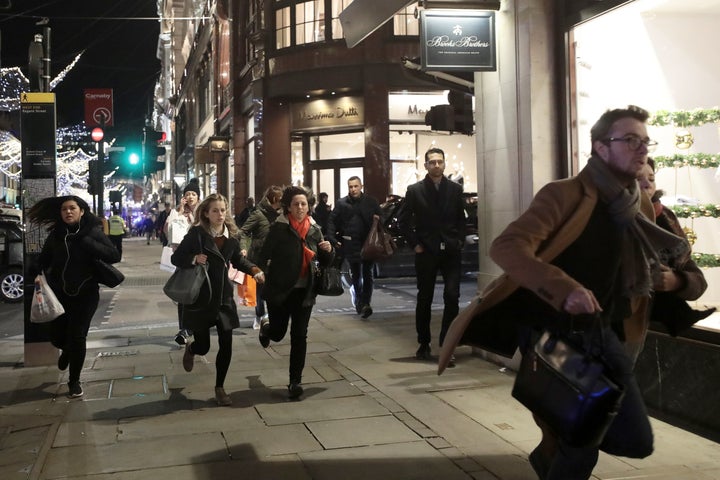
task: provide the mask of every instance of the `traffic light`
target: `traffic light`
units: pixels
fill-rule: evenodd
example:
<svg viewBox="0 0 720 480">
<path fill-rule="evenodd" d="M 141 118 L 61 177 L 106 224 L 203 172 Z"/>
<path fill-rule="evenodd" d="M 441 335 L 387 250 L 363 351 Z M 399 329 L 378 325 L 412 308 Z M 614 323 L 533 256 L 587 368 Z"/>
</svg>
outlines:
<svg viewBox="0 0 720 480">
<path fill-rule="evenodd" d="M 452 105 L 435 105 L 437 106 L 432 106 L 425 116 L 425 124 L 431 126 L 431 130 L 444 131 L 450 131 L 454 130 L 455 114 Z"/>
<path fill-rule="evenodd" d="M 88 183 L 87 191 L 90 195 L 94 195 L 98 194 L 99 190 L 98 181 L 99 176 L 98 173 L 98 160 L 89 160 L 88 163 L 88 176 L 87 185 Z"/>
<path fill-rule="evenodd" d="M 165 169 L 165 162 L 156 160 L 157 158 L 166 154 L 166 148 L 158 144 L 165 140 L 165 132 L 161 132 L 146 128 L 144 130 L 143 153 L 144 172 L 147 174 L 153 173 Z"/>
<path fill-rule="evenodd" d="M 431 126 L 431 130 L 455 132 L 466 134 L 472 134 L 474 130 L 474 120 L 472 108 L 472 95 L 454 91 L 450 91 L 448 98 L 449 104 L 432 106 L 426 114 L 425 120 L 425 124 Z"/>
<path fill-rule="evenodd" d="M 108 171 L 115 170 L 117 175 L 125 177 L 138 177 L 142 176 L 141 148 L 131 146 L 129 147 L 114 147 L 118 149 L 109 151 L 109 159 L 106 163 Z"/>
<path fill-rule="evenodd" d="M 465 93 L 454 91 L 450 91 L 448 95 L 448 100 L 454 111 L 455 115 L 455 123 L 453 131 L 471 135 L 474 130 L 474 120 L 472 106 L 472 95 Z"/>
</svg>

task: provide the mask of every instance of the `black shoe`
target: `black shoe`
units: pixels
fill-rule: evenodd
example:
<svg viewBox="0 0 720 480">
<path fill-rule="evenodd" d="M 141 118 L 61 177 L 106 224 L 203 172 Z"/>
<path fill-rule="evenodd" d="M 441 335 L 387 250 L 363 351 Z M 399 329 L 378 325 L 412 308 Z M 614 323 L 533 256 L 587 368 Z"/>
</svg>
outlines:
<svg viewBox="0 0 720 480">
<path fill-rule="evenodd" d="M 259 336 L 259 342 L 263 348 L 268 348 L 270 343 L 270 339 L 268 335 L 269 325 L 269 318 L 263 318 L 260 323 Z"/>
<path fill-rule="evenodd" d="M 63 350 L 58 358 L 57 365 L 59 370 L 64 371 L 68 368 L 69 363 L 69 359 L 67 353 Z"/>
<path fill-rule="evenodd" d="M 416 358 L 420 360 L 431 360 L 432 358 L 431 353 L 431 349 L 429 344 L 421 344 L 416 353 Z"/>
<path fill-rule="evenodd" d="M 358 302 L 355 306 L 356 312 L 357 314 L 361 314 L 362 310 L 364 307 L 364 305 L 362 303 Z"/>
<path fill-rule="evenodd" d="M 302 387 L 299 383 L 290 383 L 288 386 L 288 398 L 292 400 L 299 398 L 303 393 L 304 391 Z"/>
<path fill-rule="evenodd" d="M 365 319 L 372 315 L 373 311 L 370 305 L 363 305 L 360 312 L 362 318 Z"/>
<path fill-rule="evenodd" d="M 68 383 L 68 396 L 71 398 L 77 398 L 82 397 L 84 393 L 79 381 L 77 382 L 72 382 Z"/>
<path fill-rule="evenodd" d="M 543 480 L 546 478 L 549 471 L 549 465 L 546 464 L 548 463 L 537 448 L 530 453 L 528 458 L 531 465 L 533 469 L 538 476 L 539 480 Z"/>
</svg>

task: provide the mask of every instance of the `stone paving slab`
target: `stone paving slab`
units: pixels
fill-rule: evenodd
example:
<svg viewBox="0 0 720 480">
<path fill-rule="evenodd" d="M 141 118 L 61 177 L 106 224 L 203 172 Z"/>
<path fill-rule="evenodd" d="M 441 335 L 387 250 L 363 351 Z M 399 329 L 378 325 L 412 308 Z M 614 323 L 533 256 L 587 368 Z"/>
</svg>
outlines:
<svg viewBox="0 0 720 480">
<path fill-rule="evenodd" d="M 314 480 L 356 480 L 379 479 L 406 480 L 471 480 L 471 476 L 464 472 L 449 459 L 423 441 L 393 444 L 392 448 L 381 446 L 337 449 L 299 454 Z"/>
<path fill-rule="evenodd" d="M 107 445 L 89 445 L 73 446 L 51 449 L 41 478 L 48 479 L 136 470 L 140 464 L 145 468 L 163 467 L 200 462 L 200 463 L 226 460 L 228 455 L 226 443 L 222 435 L 217 433 L 176 435 L 170 445 L 166 439 L 135 440 Z"/>
<path fill-rule="evenodd" d="M 253 459 L 264 461 L 273 456 L 318 451 L 322 450 L 322 446 L 301 423 L 294 425 L 284 425 L 268 427 L 256 427 L 239 430 L 224 430 L 224 436 L 227 442 L 231 457 L 235 459 Z"/>
<path fill-rule="evenodd" d="M 268 426 L 327 420 L 366 417 L 371 417 L 388 414 L 387 410 L 371 398 L 364 396 L 357 397 L 337 398 L 314 400 L 307 400 L 299 402 L 288 402 L 287 404 L 265 405 L 258 406 L 258 411 Z"/>
<path fill-rule="evenodd" d="M 307 422 L 306 426 L 322 445 L 326 449 L 367 446 L 409 442 L 420 440 L 419 436 L 395 417 L 384 415 L 386 416 L 354 419 L 348 419 L 314 422 Z"/>
</svg>

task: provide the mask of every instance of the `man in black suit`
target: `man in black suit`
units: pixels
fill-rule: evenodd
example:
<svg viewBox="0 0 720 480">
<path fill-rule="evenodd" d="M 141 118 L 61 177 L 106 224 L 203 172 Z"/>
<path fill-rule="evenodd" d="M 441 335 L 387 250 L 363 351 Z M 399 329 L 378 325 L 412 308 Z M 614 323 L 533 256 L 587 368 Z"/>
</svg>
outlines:
<svg viewBox="0 0 720 480">
<path fill-rule="evenodd" d="M 450 323 L 457 316 L 459 308 L 461 265 L 461 250 L 464 244 L 465 214 L 461 185 L 447 179 L 444 174 L 446 164 L 443 150 L 433 147 L 425 153 L 425 167 L 428 173 L 423 180 L 408 187 L 399 220 L 400 226 L 411 248 L 414 248 L 418 291 L 416 309 L 416 327 L 419 346 L 415 356 L 422 360 L 431 360 L 431 333 L 430 329 L 431 309 L 437 273 L 442 275 L 444 283 L 443 299 L 444 307 L 439 342 L 441 346 Z"/>
</svg>

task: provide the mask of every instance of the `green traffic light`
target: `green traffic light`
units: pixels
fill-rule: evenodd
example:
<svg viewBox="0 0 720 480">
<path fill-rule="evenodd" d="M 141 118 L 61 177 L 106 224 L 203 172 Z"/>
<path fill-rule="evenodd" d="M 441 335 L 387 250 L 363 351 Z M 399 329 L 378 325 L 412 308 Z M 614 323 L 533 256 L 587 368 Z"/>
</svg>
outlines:
<svg viewBox="0 0 720 480">
<path fill-rule="evenodd" d="M 140 163 L 140 156 L 136 153 L 132 152 L 134 153 L 130 153 L 128 157 L 129 163 L 132 165 L 136 165 Z"/>
</svg>

